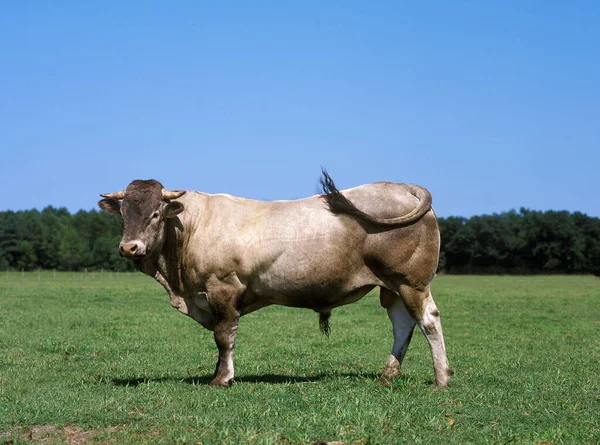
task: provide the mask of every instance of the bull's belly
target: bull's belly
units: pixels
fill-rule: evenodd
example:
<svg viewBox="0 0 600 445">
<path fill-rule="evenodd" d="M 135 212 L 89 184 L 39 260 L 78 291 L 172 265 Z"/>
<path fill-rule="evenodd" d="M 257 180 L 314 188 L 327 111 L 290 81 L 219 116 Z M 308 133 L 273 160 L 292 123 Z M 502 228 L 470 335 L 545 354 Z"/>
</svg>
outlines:
<svg viewBox="0 0 600 445">
<path fill-rule="evenodd" d="M 318 290 L 312 291 L 308 290 L 304 293 L 298 294 L 281 295 L 277 298 L 271 299 L 271 304 L 277 304 L 290 307 L 307 308 L 319 311 L 331 309 L 340 306 L 358 301 L 375 287 L 372 285 L 366 285 L 356 289 L 348 290 L 332 289 L 328 291 Z"/>
<path fill-rule="evenodd" d="M 353 248 L 340 251 L 339 244 L 332 242 L 313 244 L 307 243 L 288 250 L 269 266 L 251 278 L 247 288 L 249 300 L 256 304 L 270 305 L 274 304 L 318 310 L 323 310 L 354 302 L 361 298 L 376 286 L 382 284 L 365 264 L 359 248 Z M 353 246 L 351 234 L 347 234 L 348 246 Z"/>
<path fill-rule="evenodd" d="M 370 273 L 362 273 L 357 271 L 339 276 L 317 276 L 309 274 L 294 274 L 286 277 L 270 276 L 264 276 L 249 285 L 244 300 L 253 305 L 260 307 L 273 304 L 302 308 L 309 308 L 315 310 L 324 310 L 351 303 L 360 299 L 376 286 L 380 284 Z"/>
</svg>

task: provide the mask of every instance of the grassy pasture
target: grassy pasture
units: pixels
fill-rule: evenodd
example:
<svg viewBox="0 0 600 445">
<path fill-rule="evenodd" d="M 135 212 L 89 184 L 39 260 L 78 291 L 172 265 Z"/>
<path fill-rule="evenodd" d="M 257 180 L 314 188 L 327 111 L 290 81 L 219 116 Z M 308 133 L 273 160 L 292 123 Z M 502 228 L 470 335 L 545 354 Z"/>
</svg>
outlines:
<svg viewBox="0 0 600 445">
<path fill-rule="evenodd" d="M 0 443 L 43 442 L 93 443 L 288 444 L 335 441 L 358 445 L 404 443 L 600 443 L 600 280 L 590 277 L 475 277 L 441 276 L 435 279 L 432 291 L 441 311 L 450 362 L 455 371 L 450 387 L 441 391 L 431 386 L 433 372 L 428 346 L 421 333 L 415 333 L 400 377 L 391 389 L 380 387 L 376 381 L 392 347 L 391 325 L 374 292 L 357 303 L 333 311 L 331 338 L 321 336 L 315 312 L 272 306 L 242 318 L 236 348 L 236 383 L 227 390 L 207 387 L 217 358 L 212 333 L 169 307 L 167 295 L 156 282 L 139 274 L 115 276 L 105 273 L 102 279 L 68 274 L 36 273 L 0 276 Z"/>
</svg>

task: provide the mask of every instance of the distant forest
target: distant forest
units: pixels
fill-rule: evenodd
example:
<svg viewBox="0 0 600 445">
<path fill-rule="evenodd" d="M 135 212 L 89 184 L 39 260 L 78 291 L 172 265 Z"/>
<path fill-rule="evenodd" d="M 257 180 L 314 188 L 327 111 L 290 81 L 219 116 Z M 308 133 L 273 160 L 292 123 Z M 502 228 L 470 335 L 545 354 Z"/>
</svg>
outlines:
<svg viewBox="0 0 600 445">
<path fill-rule="evenodd" d="M 600 219 L 577 212 L 555 211 L 544 212 L 522 209 L 498 214 L 468 217 L 439 218 L 442 242 L 439 271 L 452 274 L 545 274 L 556 273 L 600 275 Z M 133 264 L 119 256 L 118 247 L 121 237 L 121 225 L 119 216 L 96 211 L 80 211 L 72 215 L 64 208 L 47 207 L 41 211 L 36 210 L 0 212 L 0 269 L 12 268 L 19 270 L 47 269 L 68 270 L 95 270 L 106 269 L 116 271 L 134 270 Z"/>
</svg>

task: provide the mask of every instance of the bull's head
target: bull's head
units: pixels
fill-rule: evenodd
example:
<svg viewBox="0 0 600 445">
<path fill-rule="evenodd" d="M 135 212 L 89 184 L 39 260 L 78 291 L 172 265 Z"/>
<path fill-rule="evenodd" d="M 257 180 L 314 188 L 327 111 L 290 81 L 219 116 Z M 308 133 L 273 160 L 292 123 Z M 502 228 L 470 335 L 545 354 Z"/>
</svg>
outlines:
<svg viewBox="0 0 600 445">
<path fill-rule="evenodd" d="M 161 250 L 165 240 L 165 225 L 166 219 L 173 218 L 184 210 L 183 204 L 173 200 L 182 196 L 186 191 L 171 191 L 164 189 L 160 182 L 153 180 L 133 180 L 125 190 L 101 195 L 104 199 L 98 202 L 99 207 L 106 212 L 114 214 L 121 213 L 123 225 L 123 236 L 119 247 L 121 255 L 131 259 L 141 260 L 145 256 Z"/>
</svg>

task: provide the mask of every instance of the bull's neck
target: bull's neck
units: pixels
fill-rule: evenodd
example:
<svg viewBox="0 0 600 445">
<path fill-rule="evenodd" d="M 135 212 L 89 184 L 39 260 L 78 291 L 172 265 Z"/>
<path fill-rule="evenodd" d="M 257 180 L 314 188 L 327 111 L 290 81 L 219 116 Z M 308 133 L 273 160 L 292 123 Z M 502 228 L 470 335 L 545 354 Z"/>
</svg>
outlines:
<svg viewBox="0 0 600 445">
<path fill-rule="evenodd" d="M 166 221 L 165 228 L 165 240 L 161 251 L 160 251 L 156 262 L 157 270 L 169 284 L 172 290 L 178 294 L 181 290 L 180 266 L 181 264 L 181 252 L 187 235 L 187 231 L 184 225 L 184 218 L 175 217 Z"/>
<path fill-rule="evenodd" d="M 160 251 L 144 258 L 143 260 L 135 263 L 140 271 L 156 279 L 171 293 L 179 294 L 181 290 L 181 283 L 179 271 L 180 262 L 179 257 L 181 256 L 179 251 L 184 243 L 184 239 L 186 231 L 182 221 L 177 217 L 171 219 L 167 219 L 165 223 L 164 243 Z"/>
<path fill-rule="evenodd" d="M 199 219 L 204 212 L 207 202 L 204 194 L 196 192 L 188 193 L 188 195 L 193 193 L 193 196 L 184 196 L 183 202 L 185 209 L 180 215 L 166 220 L 163 246 L 159 252 L 138 265 L 139 270 L 157 279 L 171 293 L 179 295 L 185 290 L 182 281 L 181 270 L 186 268 L 182 263 L 186 256 L 185 251 L 199 224 Z"/>
</svg>

